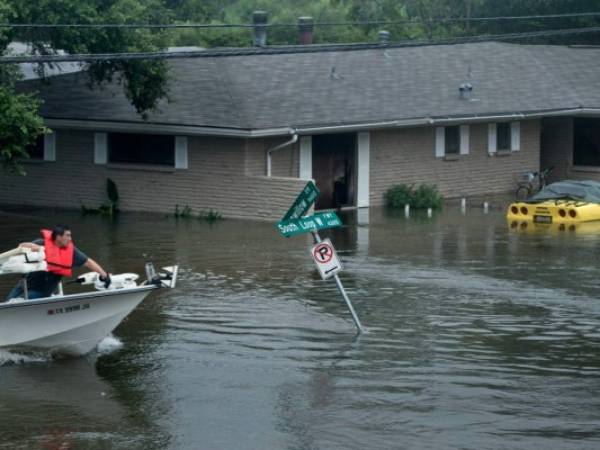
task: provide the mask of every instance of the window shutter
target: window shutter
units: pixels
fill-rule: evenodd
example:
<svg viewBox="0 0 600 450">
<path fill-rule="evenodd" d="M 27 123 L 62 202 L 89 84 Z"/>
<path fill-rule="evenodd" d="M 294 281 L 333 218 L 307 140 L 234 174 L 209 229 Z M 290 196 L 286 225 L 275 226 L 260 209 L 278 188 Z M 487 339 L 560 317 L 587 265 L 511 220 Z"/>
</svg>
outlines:
<svg viewBox="0 0 600 450">
<path fill-rule="evenodd" d="M 437 126 L 436 131 L 435 157 L 437 158 L 444 157 L 445 153 L 445 128 L 443 127 L 438 127 Z"/>
<path fill-rule="evenodd" d="M 488 154 L 492 154 L 496 153 L 497 147 L 497 143 L 496 124 L 492 123 L 488 125 Z"/>
<path fill-rule="evenodd" d="M 520 122 L 512 122 L 511 125 L 511 150 L 514 151 L 519 151 L 520 149 Z"/>
<path fill-rule="evenodd" d="M 107 164 L 107 133 L 95 133 L 94 150 L 94 164 Z"/>
<path fill-rule="evenodd" d="M 175 136 L 175 169 L 188 169 L 188 141 L 187 137 L 183 136 Z"/>
<path fill-rule="evenodd" d="M 302 136 L 300 139 L 300 147 L 299 170 L 299 179 L 312 179 L 312 136 Z"/>
<path fill-rule="evenodd" d="M 463 155 L 468 155 L 469 153 L 469 125 L 461 125 L 460 128 L 460 154 Z"/>
<path fill-rule="evenodd" d="M 56 161 L 56 150 L 55 145 L 56 139 L 56 133 L 52 131 L 52 133 L 44 135 L 44 161 Z"/>
</svg>

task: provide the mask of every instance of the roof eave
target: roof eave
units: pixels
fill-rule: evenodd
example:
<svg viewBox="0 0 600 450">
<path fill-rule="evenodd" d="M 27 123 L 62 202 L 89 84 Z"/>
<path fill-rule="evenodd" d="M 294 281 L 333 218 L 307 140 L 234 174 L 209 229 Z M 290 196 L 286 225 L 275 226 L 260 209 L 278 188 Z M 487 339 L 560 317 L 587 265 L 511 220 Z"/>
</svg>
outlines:
<svg viewBox="0 0 600 450">
<path fill-rule="evenodd" d="M 47 127 L 55 129 L 68 129 L 91 130 L 99 132 L 132 132 L 195 136 L 207 136 L 241 138 L 256 138 L 282 136 L 293 134 L 305 135 L 346 132 L 356 132 L 383 129 L 405 128 L 436 125 L 441 126 L 457 123 L 465 124 L 498 121 L 505 121 L 564 116 L 600 116 L 600 108 L 593 108 L 579 107 L 562 109 L 504 113 L 448 116 L 437 116 L 344 124 L 312 125 L 251 129 L 164 124 L 133 122 L 127 122 L 48 118 L 44 119 Z"/>
</svg>

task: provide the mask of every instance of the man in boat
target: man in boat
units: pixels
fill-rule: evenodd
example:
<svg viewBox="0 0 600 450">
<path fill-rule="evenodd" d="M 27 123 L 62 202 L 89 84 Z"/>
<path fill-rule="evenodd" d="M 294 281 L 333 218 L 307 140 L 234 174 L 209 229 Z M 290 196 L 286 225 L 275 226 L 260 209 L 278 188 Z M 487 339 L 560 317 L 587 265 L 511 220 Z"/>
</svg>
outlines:
<svg viewBox="0 0 600 450">
<path fill-rule="evenodd" d="M 51 230 L 41 229 L 42 238 L 29 242 L 20 243 L 20 247 L 29 248 L 34 251 L 38 251 L 40 247 L 44 247 L 46 258 L 47 270 L 29 273 L 26 277 L 28 295 L 29 299 L 43 298 L 51 296 L 57 288 L 63 276 L 72 276 L 72 268 L 84 266 L 100 275 L 100 279 L 107 288 L 110 284 L 110 276 L 100 265 L 73 245 L 71 231 L 68 226 L 58 225 Z M 7 300 L 24 296 L 23 281 L 19 283 L 10 293 Z"/>
</svg>

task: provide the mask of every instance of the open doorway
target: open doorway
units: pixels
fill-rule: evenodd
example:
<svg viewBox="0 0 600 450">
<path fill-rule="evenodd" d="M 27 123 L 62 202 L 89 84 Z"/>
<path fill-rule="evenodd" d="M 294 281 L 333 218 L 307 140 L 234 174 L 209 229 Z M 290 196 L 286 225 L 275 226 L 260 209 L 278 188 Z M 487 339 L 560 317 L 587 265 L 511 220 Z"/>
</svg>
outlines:
<svg viewBox="0 0 600 450">
<path fill-rule="evenodd" d="M 313 164 L 312 169 L 313 177 L 321 193 L 315 204 L 315 209 L 329 209 L 356 205 L 356 134 L 346 134 L 316 135 L 312 137 Z"/>
</svg>

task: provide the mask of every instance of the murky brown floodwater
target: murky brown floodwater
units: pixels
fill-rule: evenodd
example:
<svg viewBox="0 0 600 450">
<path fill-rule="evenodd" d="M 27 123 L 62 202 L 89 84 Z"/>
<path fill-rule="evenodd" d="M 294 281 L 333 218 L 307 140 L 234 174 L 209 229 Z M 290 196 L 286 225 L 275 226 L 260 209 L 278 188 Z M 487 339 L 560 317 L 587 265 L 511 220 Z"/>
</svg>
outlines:
<svg viewBox="0 0 600 450">
<path fill-rule="evenodd" d="M 197 220 L 179 221 L 158 216 L 124 214 L 115 222 L 63 212 L 32 210 L 0 215 L 0 250 L 36 236 L 39 227 L 65 221 L 73 225 L 76 245 L 114 272 L 142 271 L 145 259 L 167 264 L 177 260 L 183 268 L 178 289 L 154 293 L 115 331 L 115 339 L 104 342 L 102 352 L 84 358 L 55 361 L 0 352 L 0 448 L 13 449 L 299 449 L 558 449 L 597 449 L 600 445 L 600 286 L 599 273 L 600 227 L 569 231 L 508 229 L 501 211 L 469 210 L 464 217 L 453 207 L 430 219 L 372 210 L 369 224 L 358 224 L 355 212 L 343 216 L 348 227 L 329 233 L 346 264 L 342 277 L 357 311 L 369 333 L 355 340 L 353 324 L 332 282 L 319 281 L 308 255 L 308 238 L 282 239 L 270 223 L 227 220 L 210 226 Z M 16 279 L 0 279 L 2 297 Z"/>
</svg>

